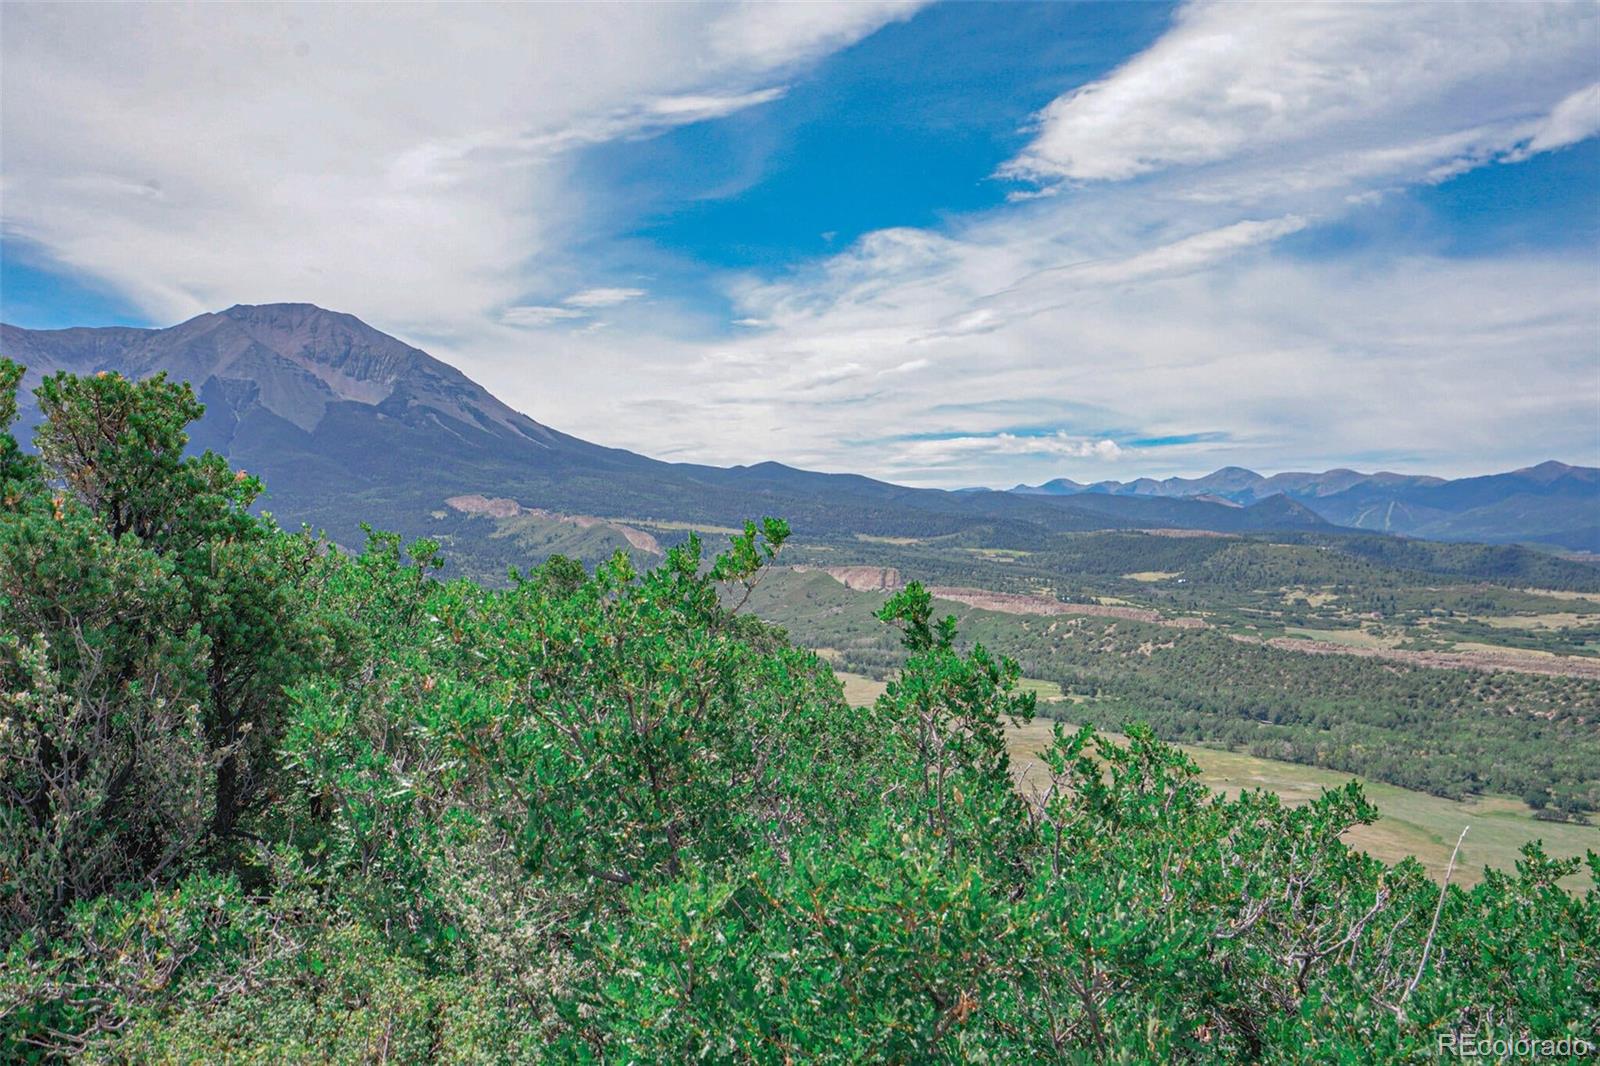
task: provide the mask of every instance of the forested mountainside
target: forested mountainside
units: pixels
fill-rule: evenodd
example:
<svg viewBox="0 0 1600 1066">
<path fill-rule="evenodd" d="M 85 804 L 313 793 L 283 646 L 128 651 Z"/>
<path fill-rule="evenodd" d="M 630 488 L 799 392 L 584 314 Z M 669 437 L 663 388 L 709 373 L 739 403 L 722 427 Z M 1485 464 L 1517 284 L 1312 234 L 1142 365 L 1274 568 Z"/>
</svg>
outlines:
<svg viewBox="0 0 1600 1066">
<path fill-rule="evenodd" d="M 749 524 L 711 561 L 694 538 L 642 573 L 622 553 L 592 573 L 557 555 L 500 591 L 437 578 L 438 545 L 376 532 L 354 557 L 250 512 L 262 482 L 212 454 L 190 456 L 184 428 L 201 410 L 187 386 L 105 374 L 52 376 L 41 388 L 37 457 L 0 435 L 0 1043 L 8 1060 L 173 1061 L 231 1056 L 254 1061 L 1175 1061 L 1430 1059 L 1442 1032 L 1502 1030 L 1566 1045 L 1590 1037 L 1600 985 L 1600 891 L 1576 895 L 1556 883 L 1578 867 L 1529 848 L 1514 875 L 1489 870 L 1472 890 L 1436 885 L 1413 859 L 1392 867 L 1347 848 L 1339 835 L 1375 814 L 1354 784 L 1295 809 L 1262 792 L 1225 800 L 1198 783 L 1192 762 L 1135 724 L 1124 742 L 1058 727 L 1042 792 L 1015 788 L 1003 730 L 1037 709 L 1004 649 L 968 648 L 916 582 L 883 603 L 880 623 L 900 629 L 905 663 L 882 699 L 852 707 L 823 661 L 742 610 L 791 534 L 779 519 Z M 0 430 L 14 423 L 20 367 L 0 362 Z"/>
</svg>

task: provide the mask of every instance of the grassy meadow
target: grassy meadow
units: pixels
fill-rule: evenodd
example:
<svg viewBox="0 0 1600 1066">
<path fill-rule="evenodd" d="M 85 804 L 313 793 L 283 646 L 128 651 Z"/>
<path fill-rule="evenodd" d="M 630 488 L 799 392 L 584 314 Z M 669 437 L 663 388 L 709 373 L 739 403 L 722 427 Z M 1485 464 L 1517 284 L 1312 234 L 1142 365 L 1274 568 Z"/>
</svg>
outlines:
<svg viewBox="0 0 1600 1066">
<path fill-rule="evenodd" d="M 1483 866 L 1511 870 L 1524 843 L 1538 838 L 1553 857 L 1582 856 L 1586 850 L 1600 850 L 1600 827 L 1536 820 L 1527 804 L 1509 797 L 1488 796 L 1458 801 L 1367 780 L 1362 787 L 1383 814 L 1377 823 L 1352 830 L 1345 837 L 1349 843 L 1391 864 L 1409 855 L 1418 858 L 1435 878 L 1442 879 L 1462 826 L 1470 826 L 1451 881 L 1468 886 L 1481 880 Z M 1204 783 L 1230 796 L 1248 789 L 1265 788 L 1292 804 L 1304 803 L 1351 780 L 1353 775 L 1203 746 L 1183 745 L 1183 750 L 1199 765 Z M 1008 741 L 1015 774 L 1024 790 L 1039 776 L 1038 754 L 1050 741 L 1054 722 L 1040 719 L 1009 731 Z M 852 705 L 869 704 L 885 691 L 885 683 L 860 674 L 835 671 Z M 1059 685 L 1036 679 L 1023 679 L 1023 688 L 1037 692 L 1041 703 L 1063 699 Z M 1581 873 L 1570 879 L 1569 887 L 1578 888 L 1589 880 Z"/>
<path fill-rule="evenodd" d="M 1530 840 L 1542 840 L 1548 853 L 1557 857 L 1580 856 L 1587 850 L 1600 850 L 1600 827 L 1535 820 L 1531 807 L 1511 797 L 1489 796 L 1456 801 L 1377 782 L 1363 781 L 1363 789 L 1383 815 L 1374 825 L 1358 827 L 1345 835 L 1347 842 L 1391 864 L 1409 855 L 1418 858 L 1435 878 L 1442 878 L 1462 827 L 1469 826 L 1451 881 L 1468 886 L 1481 880 L 1483 866 L 1510 870 L 1519 856 L 1519 849 Z M 1351 780 L 1353 775 L 1202 746 L 1182 745 L 1184 751 L 1199 765 L 1204 782 L 1230 796 L 1249 789 L 1267 789 L 1293 804 L 1304 803 Z M 1008 739 L 1015 772 L 1024 790 L 1039 771 L 1037 755 L 1050 741 L 1054 723 L 1041 719 L 1011 730 Z M 1570 879 L 1569 887 L 1577 888 L 1589 880 L 1581 873 Z"/>
</svg>

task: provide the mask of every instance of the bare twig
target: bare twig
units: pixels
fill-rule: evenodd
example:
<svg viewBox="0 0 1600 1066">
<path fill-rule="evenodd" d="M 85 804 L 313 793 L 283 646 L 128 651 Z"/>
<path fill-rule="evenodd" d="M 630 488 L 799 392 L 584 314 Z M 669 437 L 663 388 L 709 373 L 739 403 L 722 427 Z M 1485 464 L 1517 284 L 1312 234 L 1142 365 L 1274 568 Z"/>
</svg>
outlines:
<svg viewBox="0 0 1600 1066">
<path fill-rule="evenodd" d="M 1436 908 L 1425 943 L 1422 957 L 1416 972 L 1400 999 L 1400 1005 L 1404 1004 L 1419 983 L 1428 962 L 1434 937 L 1440 918 L 1458 853 L 1469 827 L 1464 826 L 1453 851 L 1448 865 Z"/>
</svg>

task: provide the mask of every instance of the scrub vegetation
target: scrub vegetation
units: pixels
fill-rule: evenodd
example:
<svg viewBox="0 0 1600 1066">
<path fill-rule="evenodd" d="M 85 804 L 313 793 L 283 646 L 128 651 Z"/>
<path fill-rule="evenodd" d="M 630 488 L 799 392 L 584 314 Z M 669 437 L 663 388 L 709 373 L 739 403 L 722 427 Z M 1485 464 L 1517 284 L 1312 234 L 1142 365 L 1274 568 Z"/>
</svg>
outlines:
<svg viewBox="0 0 1600 1066">
<path fill-rule="evenodd" d="M 1592 1038 L 1600 990 L 1600 895 L 1561 887 L 1580 865 L 1528 846 L 1515 870 L 1441 888 L 1414 859 L 1390 865 L 1345 846 L 1342 835 L 1378 815 L 1354 782 L 1291 807 L 1266 790 L 1218 796 L 1184 753 L 1119 717 L 1125 740 L 1059 726 L 1037 750 L 1039 793 L 1015 789 L 1006 730 L 1033 717 L 1041 701 L 987 633 L 962 633 L 916 582 L 879 599 L 874 624 L 898 642 L 896 673 L 873 703 L 853 707 L 825 661 L 751 613 L 790 530 L 778 519 L 749 524 L 715 557 L 689 537 L 644 572 L 621 552 L 591 571 L 559 555 L 495 588 L 440 577 L 439 545 L 375 531 L 350 554 L 250 512 L 261 483 L 211 454 L 187 455 L 185 427 L 200 411 L 188 386 L 109 375 L 47 379 L 35 456 L 0 434 L 0 1059 L 118 1062 L 1220 1062 L 1434 1061 L 1440 1034 L 1458 1030 Z M 0 363 L 0 429 L 13 422 L 18 368 Z"/>
</svg>

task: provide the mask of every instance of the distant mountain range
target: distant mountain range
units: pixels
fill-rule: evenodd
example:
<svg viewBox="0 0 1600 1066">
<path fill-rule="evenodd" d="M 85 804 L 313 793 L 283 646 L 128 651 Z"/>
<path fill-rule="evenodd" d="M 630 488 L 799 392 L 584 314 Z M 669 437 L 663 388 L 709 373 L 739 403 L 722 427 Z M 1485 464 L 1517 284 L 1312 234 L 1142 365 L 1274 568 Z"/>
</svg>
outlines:
<svg viewBox="0 0 1600 1066">
<path fill-rule="evenodd" d="M 1331 519 L 1319 509 L 1340 494 L 1368 491 L 1360 475 L 1335 493 L 1252 492 L 1256 474 L 1220 472 L 1194 492 L 1123 490 L 1058 482 L 1029 491 L 957 493 L 907 488 L 855 475 L 815 473 L 770 462 L 728 468 L 664 462 L 569 436 L 516 412 L 458 370 L 350 316 L 306 304 L 240 305 L 163 329 L 112 327 L 36 331 L 0 325 L 0 352 L 28 366 L 20 418 L 25 438 L 39 417 L 30 392 L 42 375 L 61 370 L 85 374 L 109 369 L 140 378 L 160 371 L 194 384 L 207 412 L 192 432 L 194 448 L 210 448 L 267 481 L 265 505 L 286 524 L 311 523 L 346 545 L 358 541 L 361 520 L 410 535 L 438 536 L 492 569 L 517 556 L 495 517 L 445 505 L 448 499 L 473 496 L 506 501 L 535 515 L 569 515 L 727 526 L 764 514 L 783 515 L 804 535 L 961 536 L 1020 546 L 1055 532 L 1115 528 L 1177 528 L 1229 532 L 1334 532 L 1334 525 L 1372 519 L 1353 503 Z M 1472 505 L 1481 510 L 1518 497 L 1502 493 Z M 1505 509 L 1520 530 L 1530 522 L 1514 504 Z M 1447 510 L 1419 500 L 1417 514 Z"/>
<path fill-rule="evenodd" d="M 1141 479 L 1083 484 L 1062 478 L 1036 486 L 1018 485 L 1013 494 L 1072 498 L 1090 495 L 1215 501 L 1239 506 L 1254 505 L 1278 495 L 1297 502 L 1332 524 L 1345 527 L 1441 540 L 1542 543 L 1600 553 L 1600 469 L 1550 461 L 1512 472 L 1452 480 L 1384 472 L 1368 474 L 1343 468 L 1318 473 L 1292 472 L 1266 476 L 1238 467 L 1227 467 L 1200 478 Z"/>
</svg>

